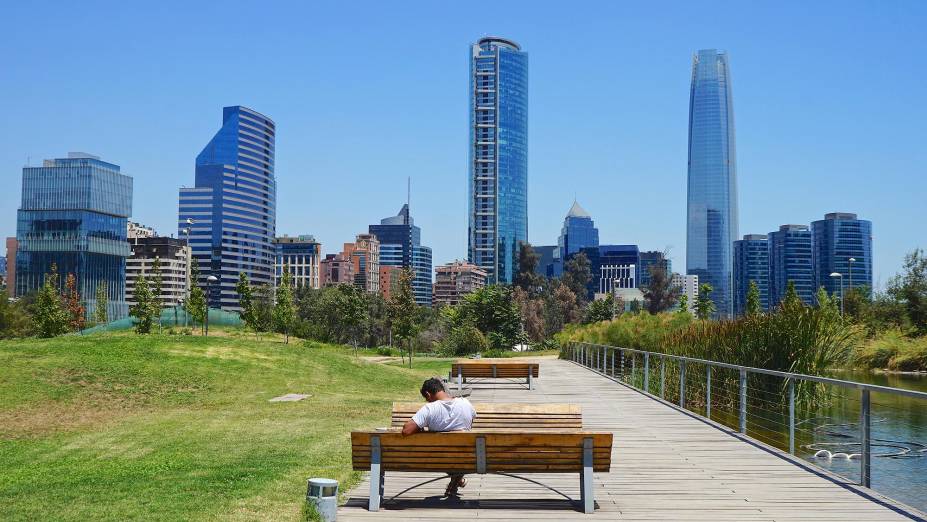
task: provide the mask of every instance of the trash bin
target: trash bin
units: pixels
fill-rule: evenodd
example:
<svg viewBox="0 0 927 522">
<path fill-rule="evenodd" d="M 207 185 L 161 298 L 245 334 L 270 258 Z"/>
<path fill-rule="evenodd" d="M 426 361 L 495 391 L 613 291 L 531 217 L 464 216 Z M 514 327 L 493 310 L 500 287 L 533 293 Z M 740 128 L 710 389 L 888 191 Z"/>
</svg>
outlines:
<svg viewBox="0 0 927 522">
<path fill-rule="evenodd" d="M 332 522 L 336 520 L 337 516 L 338 482 L 332 479 L 320 478 L 311 478 L 308 480 L 307 495 L 307 502 L 315 506 L 316 510 L 324 522 Z"/>
</svg>

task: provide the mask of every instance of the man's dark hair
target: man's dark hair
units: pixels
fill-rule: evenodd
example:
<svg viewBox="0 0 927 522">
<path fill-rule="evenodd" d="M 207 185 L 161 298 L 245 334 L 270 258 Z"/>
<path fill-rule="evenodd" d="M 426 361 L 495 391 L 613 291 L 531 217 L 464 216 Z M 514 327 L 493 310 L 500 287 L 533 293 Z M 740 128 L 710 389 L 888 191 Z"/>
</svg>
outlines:
<svg viewBox="0 0 927 522">
<path fill-rule="evenodd" d="M 436 377 L 432 377 L 424 381 L 420 391 L 421 395 L 425 398 L 427 394 L 435 395 L 437 392 L 445 390 L 444 385 L 441 379 Z"/>
</svg>

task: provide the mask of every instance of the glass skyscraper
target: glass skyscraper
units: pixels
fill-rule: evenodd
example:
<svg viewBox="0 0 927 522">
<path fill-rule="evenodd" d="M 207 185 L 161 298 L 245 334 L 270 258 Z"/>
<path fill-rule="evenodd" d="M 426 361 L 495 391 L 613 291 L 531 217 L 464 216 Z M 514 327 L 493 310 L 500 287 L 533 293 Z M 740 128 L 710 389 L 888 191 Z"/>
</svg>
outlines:
<svg viewBox="0 0 927 522">
<path fill-rule="evenodd" d="M 727 317 L 732 314 L 731 288 L 732 284 L 732 243 L 738 236 L 738 216 L 735 135 L 730 72 L 727 52 L 710 49 L 698 51 L 693 58 L 690 97 L 689 128 L 687 236 L 687 273 L 699 276 L 700 283 L 709 283 L 713 288 L 712 298 L 716 304 L 719 315 Z"/>
<path fill-rule="evenodd" d="M 382 219 L 380 225 L 370 225 L 368 229 L 369 233 L 375 235 L 380 243 L 380 255 L 379 262 L 380 266 L 391 266 L 411 269 L 413 276 L 412 287 L 415 298 L 417 304 L 430 307 L 432 303 L 432 253 L 430 248 L 421 245 L 421 229 L 415 225 L 411 217 L 408 204 L 404 204 L 398 215 Z"/>
<path fill-rule="evenodd" d="M 558 278 L 562 273 L 565 260 L 568 256 L 577 252 L 586 247 L 599 247 L 598 231 L 591 217 L 575 200 L 565 218 L 558 241 L 558 247 L 555 253 L 553 275 Z"/>
<path fill-rule="evenodd" d="M 807 225 L 792 225 L 781 225 L 779 231 L 768 233 L 769 259 L 769 304 L 771 308 L 778 306 L 785 297 L 789 281 L 794 284 L 797 294 L 806 305 L 810 305 L 814 303 L 816 289 L 814 274 L 812 243 L 812 234 Z"/>
<path fill-rule="evenodd" d="M 527 195 L 528 65 L 528 56 L 515 42 L 503 38 L 487 37 L 472 45 L 470 56 L 470 81 L 469 208 L 468 255 L 470 262 L 486 270 L 488 283 L 512 283 L 517 269 L 518 250 L 521 243 L 527 241 Z"/>
<path fill-rule="evenodd" d="M 747 234 L 742 239 L 734 242 L 734 310 L 736 315 L 743 315 L 746 310 L 747 295 L 751 281 L 756 283 L 759 291 L 760 310 L 768 310 L 769 304 L 769 245 L 768 236 L 761 234 Z"/>
<path fill-rule="evenodd" d="M 224 107 L 222 127 L 196 158 L 195 187 L 180 189 L 178 226 L 181 237 L 186 237 L 184 230 L 189 227 L 192 256 L 198 262 L 201 275 L 200 286 L 206 288 L 206 276 L 215 275 L 219 282 L 207 289 L 211 306 L 238 311 L 238 298 L 235 288 L 240 273 L 245 272 L 253 284 L 274 285 L 276 188 L 274 170 L 275 124 L 267 117 L 245 106 Z M 195 222 L 190 226 L 187 219 Z"/>
<path fill-rule="evenodd" d="M 24 167 L 22 179 L 22 201 L 17 223 L 16 295 L 21 296 L 40 288 L 52 265 L 56 265 L 62 287 L 68 274 L 74 274 L 89 317 L 96 311 L 96 288 L 102 281 L 107 284 L 108 316 L 111 320 L 126 317 L 128 310 L 125 299 L 125 268 L 130 249 L 127 239 L 127 218 L 131 215 L 133 179 L 121 173 L 118 165 L 102 161 L 98 157 L 81 153 L 69 153 L 68 158 L 45 160 L 42 167 Z"/>
<path fill-rule="evenodd" d="M 668 279 L 672 277 L 672 264 L 671 260 L 665 257 L 664 252 L 658 251 L 645 251 L 640 253 L 640 264 L 637 271 L 638 287 L 643 289 L 649 286 L 651 282 L 651 268 L 658 267 L 663 269 Z"/>
<path fill-rule="evenodd" d="M 871 293 L 873 281 L 872 250 L 872 221 L 858 219 L 856 214 L 848 213 L 828 213 L 823 220 L 814 221 L 811 225 L 814 243 L 814 270 L 816 287 L 822 286 L 832 295 L 840 295 L 841 278 L 833 278 L 829 275 L 836 272 L 842 275 L 844 290 L 854 287 L 865 287 Z"/>
</svg>

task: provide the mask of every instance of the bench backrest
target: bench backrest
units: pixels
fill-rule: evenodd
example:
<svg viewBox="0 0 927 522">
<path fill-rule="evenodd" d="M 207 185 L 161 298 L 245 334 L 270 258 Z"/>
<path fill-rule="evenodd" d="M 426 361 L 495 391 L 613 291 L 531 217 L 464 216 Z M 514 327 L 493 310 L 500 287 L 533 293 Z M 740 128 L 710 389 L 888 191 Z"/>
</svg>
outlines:
<svg viewBox="0 0 927 522">
<path fill-rule="evenodd" d="M 522 404 L 500 403 L 472 403 L 477 414 L 473 424 L 473 430 L 508 431 L 559 431 L 573 429 L 582 430 L 582 411 L 581 406 L 574 404 Z M 396 402 L 392 404 L 391 427 L 402 427 L 423 404 L 419 402 Z"/>
<path fill-rule="evenodd" d="M 397 432 L 372 432 L 360 431 L 351 433 L 353 470 L 369 471 L 375 447 L 379 447 L 381 470 L 386 471 L 483 473 L 501 472 L 520 473 L 530 472 L 553 473 L 579 472 L 583 470 L 584 454 L 586 446 L 592 452 L 593 472 L 609 472 L 611 461 L 612 433 L 575 431 L 506 433 L 474 431 L 467 432 L 419 433 L 405 437 Z"/>
<path fill-rule="evenodd" d="M 459 361 L 452 364 L 449 378 L 453 380 L 459 375 L 466 377 L 497 378 L 527 378 L 530 373 L 533 378 L 537 378 L 539 374 L 539 363 L 483 360 L 473 360 L 471 361 Z"/>
</svg>

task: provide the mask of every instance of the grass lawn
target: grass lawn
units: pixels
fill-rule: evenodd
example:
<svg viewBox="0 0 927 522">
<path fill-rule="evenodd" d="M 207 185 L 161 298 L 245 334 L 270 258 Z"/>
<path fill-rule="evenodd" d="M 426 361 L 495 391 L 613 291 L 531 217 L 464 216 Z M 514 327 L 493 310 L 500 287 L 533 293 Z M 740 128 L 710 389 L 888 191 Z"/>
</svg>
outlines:
<svg viewBox="0 0 927 522">
<path fill-rule="evenodd" d="M 124 520 L 128 519 L 241 520 L 299 520 L 307 518 L 304 505 L 306 479 L 311 476 L 335 477 L 345 487 L 358 478 L 350 469 L 349 430 L 387 425 L 392 400 L 419 400 L 418 389 L 424 377 L 448 371 L 447 360 L 420 359 L 414 370 L 355 359 L 346 348 L 267 338 L 260 340 L 232 332 L 218 337 L 139 335 L 120 333 L 0 342 L 0 520 Z M 313 396 L 298 403 L 269 403 L 267 399 L 288 393 L 307 393 Z"/>
</svg>

